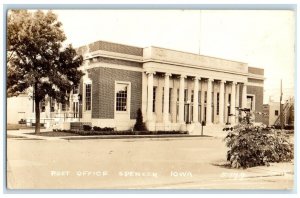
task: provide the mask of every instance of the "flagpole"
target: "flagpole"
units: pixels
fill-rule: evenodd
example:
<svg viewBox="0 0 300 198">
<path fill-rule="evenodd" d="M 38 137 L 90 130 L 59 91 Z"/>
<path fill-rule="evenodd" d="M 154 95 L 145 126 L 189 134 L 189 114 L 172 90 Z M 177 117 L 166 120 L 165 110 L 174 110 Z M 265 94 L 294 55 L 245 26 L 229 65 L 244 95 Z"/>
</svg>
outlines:
<svg viewBox="0 0 300 198">
<path fill-rule="evenodd" d="M 283 112 L 282 97 L 283 93 L 282 92 L 282 80 L 281 78 L 280 89 L 280 116 L 281 130 L 283 129 Z"/>
</svg>

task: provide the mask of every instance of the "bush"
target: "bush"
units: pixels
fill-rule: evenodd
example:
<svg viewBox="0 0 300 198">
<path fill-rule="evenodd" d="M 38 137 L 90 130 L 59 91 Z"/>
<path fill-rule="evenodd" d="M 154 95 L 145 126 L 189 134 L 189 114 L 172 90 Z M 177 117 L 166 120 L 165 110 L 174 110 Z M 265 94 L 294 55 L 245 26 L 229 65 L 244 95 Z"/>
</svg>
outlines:
<svg viewBox="0 0 300 198">
<path fill-rule="evenodd" d="M 114 128 L 108 127 L 101 128 L 101 127 L 94 126 L 93 129 L 95 131 L 114 131 Z"/>
<path fill-rule="evenodd" d="M 83 130 L 85 131 L 89 131 L 93 128 L 89 125 L 83 125 Z"/>
<path fill-rule="evenodd" d="M 136 123 L 135 124 L 133 130 L 136 131 L 147 131 L 146 126 L 145 128 L 145 123 L 143 122 L 143 118 L 142 113 L 140 107 L 137 111 Z"/>
<path fill-rule="evenodd" d="M 274 129 L 261 126 L 253 126 L 252 123 L 243 122 L 237 126 L 235 126 L 233 131 L 228 133 L 228 134 L 225 138 L 226 144 L 229 149 L 227 153 L 227 159 L 230 163 L 232 168 L 245 168 L 262 165 L 269 165 L 270 162 L 284 162 L 289 161 L 293 159 L 293 145 L 289 143 L 287 137 L 279 131 Z"/>
</svg>

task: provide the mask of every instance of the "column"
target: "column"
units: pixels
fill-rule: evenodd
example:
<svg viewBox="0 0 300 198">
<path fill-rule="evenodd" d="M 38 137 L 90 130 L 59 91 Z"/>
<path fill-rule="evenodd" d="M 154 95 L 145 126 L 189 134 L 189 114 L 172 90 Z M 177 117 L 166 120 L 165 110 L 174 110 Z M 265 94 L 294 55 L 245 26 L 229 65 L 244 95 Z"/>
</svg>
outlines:
<svg viewBox="0 0 300 198">
<path fill-rule="evenodd" d="M 154 72 L 147 72 L 148 77 L 147 80 L 148 87 L 147 92 L 148 90 L 147 105 L 147 121 L 150 122 L 152 121 L 153 115 L 153 78 Z"/>
<path fill-rule="evenodd" d="M 194 79 L 194 91 L 193 106 L 193 121 L 194 123 L 198 123 L 198 99 L 199 95 L 198 97 L 199 87 L 199 80 L 200 78 L 196 76 Z"/>
<path fill-rule="evenodd" d="M 235 103 L 236 101 L 236 107 L 240 107 L 239 102 L 239 96 L 240 88 L 239 90 L 240 85 L 241 84 L 237 83 L 236 88 L 236 98 Z M 236 108 L 235 115 L 236 113 L 236 123 L 238 123 L 239 119 L 239 112 Z"/>
<path fill-rule="evenodd" d="M 164 98 L 163 115 L 163 122 L 165 123 L 169 122 L 169 99 L 170 101 L 169 94 L 169 78 L 171 75 L 170 73 L 166 73 L 165 75 L 164 90 Z"/>
<path fill-rule="evenodd" d="M 231 98 L 230 111 L 232 115 L 231 118 L 231 124 L 235 124 L 235 116 L 237 116 L 235 111 L 236 101 L 235 103 L 236 95 L 236 82 L 232 82 Z"/>
<path fill-rule="evenodd" d="M 179 114 L 179 120 L 178 118 L 179 123 L 184 123 L 184 80 L 186 77 L 185 75 L 181 75 L 180 78 L 179 94 L 179 108 L 178 112 Z"/>
<path fill-rule="evenodd" d="M 222 124 L 224 123 L 224 83 L 227 81 L 221 80 L 220 83 L 220 88 L 219 103 L 219 123 Z"/>
<path fill-rule="evenodd" d="M 211 109 L 212 101 L 212 81 L 213 81 L 212 79 L 208 79 L 207 92 L 207 98 L 206 113 L 207 113 L 206 118 L 206 124 L 211 124 L 212 112 L 212 107 Z"/>
<path fill-rule="evenodd" d="M 246 83 L 244 83 L 242 89 L 242 108 L 247 108 L 247 88 Z"/>
</svg>

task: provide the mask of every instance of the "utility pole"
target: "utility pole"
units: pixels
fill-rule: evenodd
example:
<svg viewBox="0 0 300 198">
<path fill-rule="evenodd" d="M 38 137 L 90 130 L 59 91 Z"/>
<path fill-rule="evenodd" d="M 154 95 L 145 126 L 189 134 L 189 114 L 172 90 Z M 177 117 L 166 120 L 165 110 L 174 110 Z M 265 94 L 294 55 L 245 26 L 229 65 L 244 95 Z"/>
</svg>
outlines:
<svg viewBox="0 0 300 198">
<path fill-rule="evenodd" d="M 280 91 L 280 116 L 281 130 L 283 129 L 283 124 L 284 126 L 283 119 L 283 112 L 282 97 L 283 93 L 282 92 L 282 80 L 281 78 Z"/>
</svg>

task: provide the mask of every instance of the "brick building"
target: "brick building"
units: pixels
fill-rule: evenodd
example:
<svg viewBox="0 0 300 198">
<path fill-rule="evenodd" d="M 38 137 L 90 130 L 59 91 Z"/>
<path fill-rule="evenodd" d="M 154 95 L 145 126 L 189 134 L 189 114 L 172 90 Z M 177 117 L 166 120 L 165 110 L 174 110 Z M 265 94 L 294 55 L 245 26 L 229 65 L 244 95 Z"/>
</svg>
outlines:
<svg viewBox="0 0 300 198">
<path fill-rule="evenodd" d="M 186 130 L 190 127 L 193 131 L 200 126 L 201 121 L 206 121 L 206 125 L 223 125 L 227 122 L 233 124 L 238 122 L 236 107 L 248 107 L 253 111 L 262 111 L 263 101 L 264 69 L 251 67 L 244 63 L 168 49 L 153 46 L 142 48 L 102 41 L 98 41 L 76 49 L 84 58 L 84 62 L 80 69 L 85 73 L 78 90 L 74 90 L 69 106 L 62 108 L 61 104 L 57 105 L 54 110 L 60 113 L 70 113 L 76 115 L 80 121 L 89 122 L 94 126 L 105 127 L 113 127 L 120 131 L 132 128 L 135 122 L 137 109 L 141 108 L 144 120 L 149 130 Z M 262 122 L 260 115 L 256 115 L 255 122 Z M 82 102 L 78 100 L 77 94 L 82 94 Z"/>
</svg>

